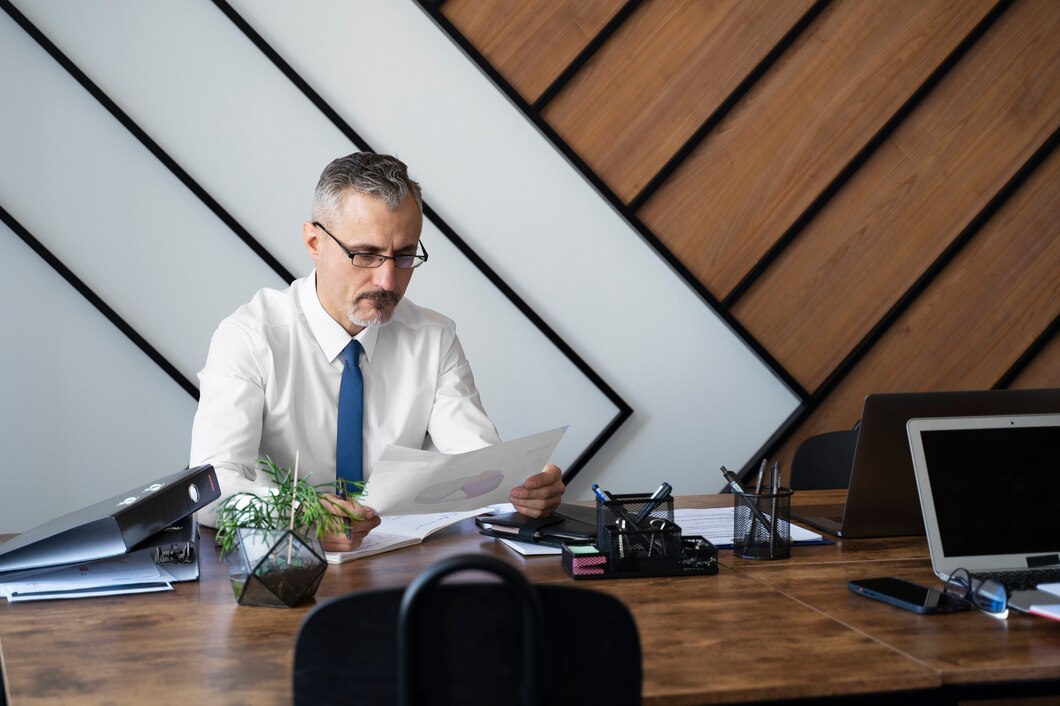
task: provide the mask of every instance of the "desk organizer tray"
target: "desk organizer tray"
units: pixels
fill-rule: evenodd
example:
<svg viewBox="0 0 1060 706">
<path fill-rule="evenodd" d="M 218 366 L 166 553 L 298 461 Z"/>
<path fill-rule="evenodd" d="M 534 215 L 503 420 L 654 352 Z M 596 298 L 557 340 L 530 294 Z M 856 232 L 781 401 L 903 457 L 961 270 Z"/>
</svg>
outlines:
<svg viewBox="0 0 1060 706">
<path fill-rule="evenodd" d="M 595 546 L 563 546 L 562 564 L 569 575 L 576 579 L 626 578 L 662 576 L 710 575 L 718 572 L 716 547 L 703 537 L 682 537 L 681 529 L 673 520 L 673 498 L 654 499 L 648 495 L 613 495 L 609 501 L 598 500 L 596 508 L 597 535 Z"/>
<path fill-rule="evenodd" d="M 681 549 L 681 556 L 668 558 L 628 557 L 615 569 L 608 556 L 592 545 L 563 545 L 561 563 L 566 572 L 575 580 L 714 575 L 718 573 L 717 548 L 708 540 L 700 536 L 684 536 L 679 538 Z"/>
</svg>

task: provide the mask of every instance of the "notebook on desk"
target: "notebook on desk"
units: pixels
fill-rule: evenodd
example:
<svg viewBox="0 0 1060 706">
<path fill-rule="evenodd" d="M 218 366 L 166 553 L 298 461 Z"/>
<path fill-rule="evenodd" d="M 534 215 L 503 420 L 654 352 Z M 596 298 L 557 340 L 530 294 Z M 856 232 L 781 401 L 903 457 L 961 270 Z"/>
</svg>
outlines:
<svg viewBox="0 0 1060 706">
<path fill-rule="evenodd" d="M 1060 534 L 1056 512 L 1060 495 L 1060 414 L 910 419 L 907 429 L 933 569 L 943 581 L 959 567 L 973 575 L 995 578 L 1011 589 L 1026 589 L 1040 583 L 1060 580 Z"/>
<path fill-rule="evenodd" d="M 906 422 L 911 418 L 1014 414 L 1060 413 L 1060 389 L 1035 389 L 871 394 L 866 397 L 852 465 L 846 503 L 804 506 L 792 509 L 794 518 L 819 529 L 846 538 L 924 535 L 924 527 L 906 431 Z"/>
</svg>

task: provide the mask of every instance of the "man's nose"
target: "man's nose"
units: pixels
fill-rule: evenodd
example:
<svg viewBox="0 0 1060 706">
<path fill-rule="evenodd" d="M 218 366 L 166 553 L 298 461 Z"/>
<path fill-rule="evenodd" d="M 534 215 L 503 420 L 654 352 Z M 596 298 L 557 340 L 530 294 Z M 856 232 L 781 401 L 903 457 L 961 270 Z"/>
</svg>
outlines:
<svg viewBox="0 0 1060 706">
<path fill-rule="evenodd" d="M 378 267 L 373 270 L 373 276 L 372 280 L 374 285 L 382 289 L 388 290 L 392 290 L 395 280 L 397 269 L 392 259 L 387 259 Z"/>
</svg>

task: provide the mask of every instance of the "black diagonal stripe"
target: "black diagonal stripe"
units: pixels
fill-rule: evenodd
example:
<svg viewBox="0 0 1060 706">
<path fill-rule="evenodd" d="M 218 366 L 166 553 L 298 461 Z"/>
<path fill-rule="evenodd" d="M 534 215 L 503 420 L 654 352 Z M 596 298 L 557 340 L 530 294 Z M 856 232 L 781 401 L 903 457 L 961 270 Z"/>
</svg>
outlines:
<svg viewBox="0 0 1060 706">
<path fill-rule="evenodd" d="M 567 84 L 611 37 L 641 3 L 643 0 L 628 0 L 619 10 L 590 41 L 561 73 L 540 95 L 534 102 L 531 107 L 534 112 L 540 113 L 545 107 Z"/>
<path fill-rule="evenodd" d="M 754 67 L 737 86 L 686 141 L 628 204 L 630 211 L 637 212 L 669 178 L 698 146 L 733 109 L 794 43 L 828 5 L 830 0 L 817 0 Z"/>
<path fill-rule="evenodd" d="M 25 16 L 8 0 L 0 0 L 0 7 L 58 63 L 76 80 L 116 119 L 131 133 L 254 252 L 288 284 L 294 280 L 293 275 L 139 126 Z"/>
<path fill-rule="evenodd" d="M 1035 339 L 1004 374 L 1000 377 L 992 389 L 1005 389 L 1009 387 L 1036 357 L 1052 340 L 1060 330 L 1060 313 L 1053 320 Z"/>
<path fill-rule="evenodd" d="M 424 214 L 484 276 L 508 298 L 525 317 L 529 320 L 618 408 L 618 412 L 609 424 L 571 464 L 564 473 L 565 482 L 571 480 L 632 413 L 632 407 L 554 331 L 425 201 Z M 225 0 L 212 1 L 244 34 L 298 89 L 331 123 L 362 151 L 374 151 L 368 144 L 278 52 Z"/>
<path fill-rule="evenodd" d="M 90 288 L 68 268 L 0 204 L 0 219 L 26 244 L 129 339 L 171 378 L 197 401 L 200 393 L 194 383 L 187 378 L 115 311 L 110 307 Z"/>
</svg>

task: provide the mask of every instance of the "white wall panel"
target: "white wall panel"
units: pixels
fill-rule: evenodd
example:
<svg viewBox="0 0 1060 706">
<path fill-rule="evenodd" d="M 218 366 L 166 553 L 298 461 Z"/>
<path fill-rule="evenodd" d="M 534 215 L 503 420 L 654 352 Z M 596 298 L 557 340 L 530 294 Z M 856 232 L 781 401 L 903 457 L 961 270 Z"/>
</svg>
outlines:
<svg viewBox="0 0 1060 706">
<path fill-rule="evenodd" d="M 129 0 L 73 4 L 51 0 L 19 4 L 21 10 L 277 258 L 297 276 L 312 267 L 301 241 L 301 223 L 308 215 L 314 185 L 324 165 L 333 158 L 356 149 L 226 17 L 209 3 L 146 3 Z M 409 297 L 455 318 L 490 414 L 505 438 L 513 438 L 549 426 L 572 425 L 556 454 L 556 462 L 567 466 L 615 416 L 617 408 L 433 227 L 424 229 L 432 261 L 415 274 Z M 555 384 L 566 390 L 564 405 L 534 392 Z M 417 177 L 417 164 L 409 165 Z"/>
<path fill-rule="evenodd" d="M 121 493 L 141 482 L 175 472 L 185 467 L 195 401 L 4 225 L 0 223 L 0 273 L 7 295 L 0 298 L 0 327 L 9 337 L 1 360 L 3 401 L 0 405 L 0 446 L 4 454 L 4 469 L 0 475 L 0 533 L 21 532 L 51 518 Z"/>
<path fill-rule="evenodd" d="M 666 478 L 681 494 L 718 489 L 717 464 L 742 465 L 796 406 L 795 398 L 411 1 L 384 0 L 288 2 L 256 0 L 234 5 L 373 147 L 405 158 L 432 206 L 636 411 L 575 482 L 570 496 L 583 498 L 594 479 L 616 491 L 644 489 Z M 0 73 L 4 110 L 0 112 L 0 201 L 186 375 L 194 379 L 215 324 L 261 286 L 280 286 L 279 278 L 10 20 L 0 13 L 0 61 L 18 70 Z M 298 235 L 318 172 L 330 158 L 355 149 L 212 4 L 108 0 L 92 3 L 18 0 L 16 5 L 277 258 L 298 275 L 309 269 Z M 430 225 L 424 231 L 433 259 L 413 280 L 410 296 L 455 318 L 491 414 L 507 437 L 562 423 L 573 424 L 558 459 L 565 464 L 612 418 L 615 408 Z M 120 409 L 128 390 L 100 363 L 101 386 L 92 404 Z M 193 402 L 132 347 L 161 385 L 176 389 L 184 454 Z M 120 415 L 97 414 L 91 419 L 97 438 L 109 438 Z M 46 335 L 50 319 L 29 316 L 31 336 Z M 105 320 L 85 335 L 104 339 L 117 334 Z M 156 445 L 149 435 L 129 453 L 149 453 Z M 0 363 L 23 360 L 5 351 Z M 15 415 L 13 403 L 4 401 L 4 415 Z"/>
<path fill-rule="evenodd" d="M 742 466 L 797 405 L 796 398 L 665 264 L 412 1 L 370 0 L 354 3 L 241 0 L 233 4 L 304 77 L 378 149 L 399 152 L 418 172 L 435 207 L 634 408 L 635 416 L 574 483 L 573 495 L 587 498 L 586 486 L 595 480 L 616 490 L 644 489 L 666 478 L 681 492 L 709 491 L 720 487 L 718 465 Z M 563 391 L 553 386 L 541 391 L 562 403 Z"/>
<path fill-rule="evenodd" d="M 0 201 L 11 214 L 192 382 L 204 361 L 209 339 L 218 322 L 262 286 L 282 286 L 282 280 L 258 258 L 83 88 L 5 14 L 0 14 L 0 38 L 5 64 L 18 69 L 0 72 L 0 93 L 6 106 L 0 113 L 0 154 L 4 155 L 0 178 Z"/>
</svg>

